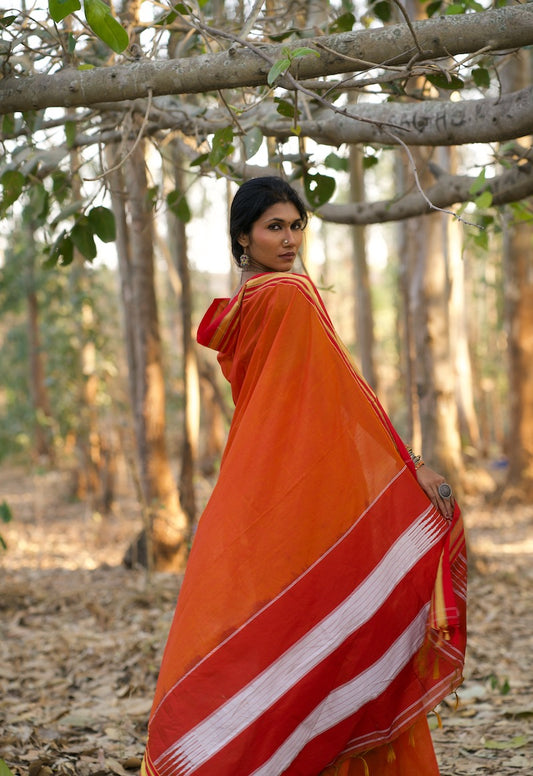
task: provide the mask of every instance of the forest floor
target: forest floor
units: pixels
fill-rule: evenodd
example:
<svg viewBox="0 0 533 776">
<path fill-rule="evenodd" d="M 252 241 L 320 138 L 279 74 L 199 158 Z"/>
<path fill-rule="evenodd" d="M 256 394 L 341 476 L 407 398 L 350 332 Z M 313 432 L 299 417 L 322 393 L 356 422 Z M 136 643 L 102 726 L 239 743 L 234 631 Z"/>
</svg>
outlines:
<svg viewBox="0 0 533 776">
<path fill-rule="evenodd" d="M 127 776 L 138 771 L 159 663 L 175 603 L 179 580 L 175 575 L 129 571 L 119 565 L 125 548 L 141 523 L 134 500 L 123 494 L 112 516 L 105 518 L 90 513 L 85 504 L 68 500 L 66 476 L 56 473 L 29 474 L 18 468 L 0 468 L 0 502 L 7 501 L 14 519 L 0 529 L 9 549 L 0 553 L 0 776 L 8 774 L 7 766 L 15 776 L 113 776 Z M 469 640 L 464 685 L 459 689 L 457 705 L 454 698 L 438 707 L 442 728 L 433 714 L 433 734 L 442 776 L 533 774 L 533 506 L 491 506 L 482 497 L 469 497 L 463 504 L 472 559 L 469 587 Z"/>
</svg>

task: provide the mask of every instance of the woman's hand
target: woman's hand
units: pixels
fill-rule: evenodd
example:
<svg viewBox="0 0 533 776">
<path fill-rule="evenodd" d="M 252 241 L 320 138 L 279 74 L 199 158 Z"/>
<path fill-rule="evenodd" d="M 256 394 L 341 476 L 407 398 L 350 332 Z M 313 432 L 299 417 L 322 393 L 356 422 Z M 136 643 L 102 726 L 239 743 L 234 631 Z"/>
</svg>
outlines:
<svg viewBox="0 0 533 776">
<path fill-rule="evenodd" d="M 446 519 L 451 520 L 453 515 L 455 501 L 452 493 L 449 498 L 442 498 L 438 491 L 439 485 L 445 482 L 445 478 L 424 464 L 416 470 L 417 479 L 420 485 L 428 497 L 434 505 L 442 514 Z"/>
</svg>

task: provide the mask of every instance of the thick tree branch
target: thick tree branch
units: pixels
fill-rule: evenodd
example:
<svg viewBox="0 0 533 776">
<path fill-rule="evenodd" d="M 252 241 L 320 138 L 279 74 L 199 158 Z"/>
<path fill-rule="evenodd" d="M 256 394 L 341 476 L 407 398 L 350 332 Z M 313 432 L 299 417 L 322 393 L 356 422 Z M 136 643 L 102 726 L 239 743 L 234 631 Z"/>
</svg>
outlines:
<svg viewBox="0 0 533 776">
<path fill-rule="evenodd" d="M 444 146 L 503 141 L 530 134 L 533 126 L 533 86 L 520 91 L 499 97 L 455 102 L 431 101 L 404 103 L 360 103 L 355 107 L 346 108 L 353 118 L 342 116 L 323 110 L 314 115 L 314 121 L 299 121 L 301 135 L 312 137 L 316 142 L 335 146 L 365 142 L 370 143 L 397 144 L 384 127 L 386 124 L 404 128 L 393 130 L 408 145 Z M 264 134 L 284 139 L 291 134 L 292 121 L 273 120 L 272 116 L 258 123 Z M 356 118 L 371 119 L 377 123 L 373 126 Z"/>
<path fill-rule="evenodd" d="M 6 78 L 0 81 L 0 114 L 53 107 L 89 106 L 102 101 L 116 101 L 146 97 L 151 90 L 152 95 L 196 93 L 236 87 L 266 85 L 269 63 L 251 51 L 233 46 L 228 51 L 196 57 L 154 62 L 142 61 L 84 71 L 66 69 L 53 74 Z M 412 24 L 418 44 L 427 60 L 473 52 L 489 45 L 492 51 L 533 45 L 533 3 L 526 4 L 478 13 L 434 18 Z M 353 71 L 353 63 L 344 57 L 351 57 L 369 63 L 401 65 L 411 61 L 415 53 L 420 56 L 413 44 L 412 32 L 405 23 L 384 28 L 365 30 L 318 38 L 330 51 L 320 50 L 320 57 L 309 56 L 296 61 L 294 73 L 300 78 L 313 78 Z M 275 61 L 282 55 L 282 46 L 262 46 L 261 51 L 268 60 Z M 298 41 L 289 46 L 300 46 Z M 305 44 L 314 45 L 312 39 Z"/>
<path fill-rule="evenodd" d="M 324 205 L 317 214 L 326 221 L 341 224 L 368 224 L 395 221 L 436 212 L 418 190 L 397 199 L 371 203 L 331 204 Z M 529 161 L 524 164 L 514 167 L 487 181 L 486 189 L 492 193 L 494 206 L 501 205 L 522 200 L 533 195 L 533 163 Z M 454 176 L 443 173 L 438 176 L 436 183 L 424 191 L 428 199 L 438 208 L 448 208 L 452 205 L 472 200 L 471 188 L 476 179 L 469 176 Z"/>
<path fill-rule="evenodd" d="M 471 143 L 501 142 L 530 134 L 533 123 L 533 86 L 520 91 L 494 98 L 461 101 L 456 103 L 435 101 L 403 103 L 360 103 L 357 108 L 357 114 L 376 121 L 374 125 L 330 113 L 323 109 L 313 114 L 313 120 L 299 122 L 301 135 L 310 137 L 320 143 L 338 147 L 343 144 L 368 143 L 398 145 L 397 140 L 383 127 L 392 125 L 406 128 L 393 130 L 408 145 L 438 146 L 461 145 Z M 177 103 L 173 98 L 159 98 L 148 112 L 148 121 L 144 127 L 144 136 L 150 136 L 164 130 L 178 130 L 184 135 L 198 139 L 205 137 L 228 124 L 227 112 L 219 109 L 207 110 L 199 116 L 197 106 Z M 293 121 L 282 119 L 270 103 L 262 103 L 248 112 L 240 121 L 245 132 L 257 125 L 265 137 L 273 137 L 282 140 L 292 135 Z M 132 101 L 94 105 L 105 116 L 114 114 L 113 124 L 117 124 L 125 111 L 132 111 L 143 116 L 147 113 L 147 100 Z M 108 129 L 95 132 L 97 125 L 93 123 L 92 134 L 80 133 L 73 142 L 73 147 L 85 147 L 97 143 L 115 142 L 124 138 L 122 129 Z M 62 125 L 63 119 L 48 124 L 49 129 Z M 27 127 L 22 127 L 17 135 L 28 135 Z M 85 113 L 78 118 L 82 126 L 87 117 Z"/>
</svg>

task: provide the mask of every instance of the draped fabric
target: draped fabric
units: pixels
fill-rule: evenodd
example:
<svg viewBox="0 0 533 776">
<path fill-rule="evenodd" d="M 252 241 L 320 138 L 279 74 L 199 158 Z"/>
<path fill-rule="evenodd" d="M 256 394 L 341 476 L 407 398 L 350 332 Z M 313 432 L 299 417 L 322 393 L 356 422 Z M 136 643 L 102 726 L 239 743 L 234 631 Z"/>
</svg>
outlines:
<svg viewBox="0 0 533 776">
<path fill-rule="evenodd" d="M 315 776 L 336 760 L 384 744 L 398 737 L 460 683 L 465 647 L 465 546 L 459 509 L 450 523 L 435 509 L 417 483 L 409 455 L 369 387 L 357 373 L 311 281 L 302 275 L 269 273 L 252 278 L 233 300 L 215 300 L 199 326 L 198 342 L 217 350 L 222 371 L 231 384 L 235 410 L 217 482 L 197 529 L 164 655 L 152 710 L 143 773 L 152 776 Z"/>
</svg>

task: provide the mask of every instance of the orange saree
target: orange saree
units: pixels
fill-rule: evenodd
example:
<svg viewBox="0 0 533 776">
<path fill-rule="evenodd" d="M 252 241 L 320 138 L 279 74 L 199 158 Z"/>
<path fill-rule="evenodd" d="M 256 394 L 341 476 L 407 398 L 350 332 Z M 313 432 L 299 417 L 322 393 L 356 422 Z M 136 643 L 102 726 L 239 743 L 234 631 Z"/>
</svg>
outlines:
<svg viewBox="0 0 533 776">
<path fill-rule="evenodd" d="M 419 486 L 408 454 L 371 390 L 358 375 L 337 336 L 314 286 L 305 276 L 273 273 L 253 277 L 233 300 L 215 300 L 199 326 L 198 341 L 217 350 L 221 369 L 231 384 L 235 411 L 215 488 L 198 526 L 163 658 L 150 719 L 143 775 L 157 776 L 316 776 L 333 764 L 347 774 L 365 773 L 361 753 L 382 750 L 391 761 L 389 742 L 397 742 L 395 757 L 410 749 L 401 742 L 418 733 L 425 714 L 460 683 L 465 647 L 465 549 L 459 510 L 450 524 L 435 510 Z M 422 730 L 420 746 L 428 744 Z"/>
</svg>

